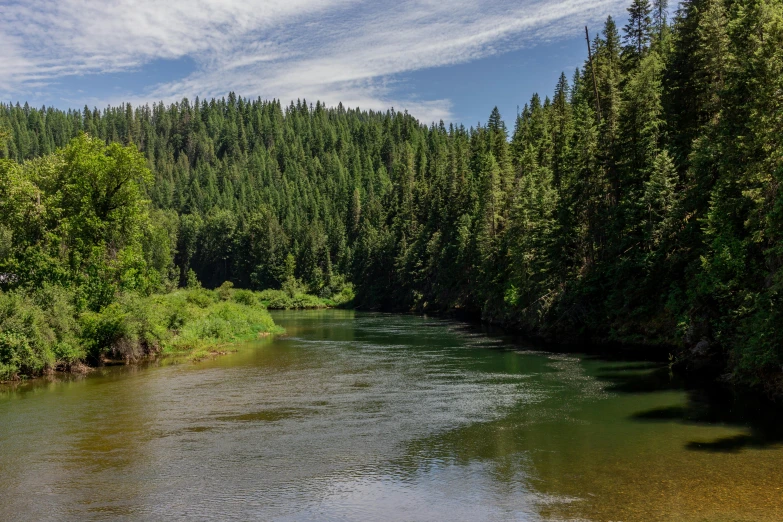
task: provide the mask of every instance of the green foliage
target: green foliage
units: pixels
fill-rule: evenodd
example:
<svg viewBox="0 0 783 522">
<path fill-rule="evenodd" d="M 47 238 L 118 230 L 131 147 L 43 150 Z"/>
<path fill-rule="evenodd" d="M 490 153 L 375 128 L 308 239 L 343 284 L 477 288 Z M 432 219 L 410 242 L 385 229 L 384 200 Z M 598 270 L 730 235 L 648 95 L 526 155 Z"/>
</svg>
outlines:
<svg viewBox="0 0 783 522">
<path fill-rule="evenodd" d="M 76 302 L 77 306 L 97 311 L 111 303 L 118 292 L 129 291 L 148 292 L 163 288 L 173 266 L 172 237 L 177 234 L 170 215 L 154 211 L 155 221 L 151 220 L 145 193 L 151 181 L 151 174 L 142 155 L 133 146 L 125 147 L 79 134 L 56 153 L 19 164 L 0 160 L 0 273 L 11 275 L 1 282 L 5 288 L 38 287 L 48 282 L 81 289 Z"/>
<path fill-rule="evenodd" d="M 259 299 L 268 309 L 278 310 L 301 309 L 308 309 L 327 308 L 331 303 L 312 295 L 301 293 L 290 294 L 286 291 L 282 290 L 265 290 L 260 292 Z"/>
<path fill-rule="evenodd" d="M 233 294 L 232 298 L 236 302 L 248 306 L 253 306 L 258 304 L 258 296 L 256 293 L 246 290 L 236 290 Z"/>
<path fill-rule="evenodd" d="M 201 284 L 195 272 L 190 268 L 187 273 L 186 284 L 186 288 L 193 290 L 201 288 Z"/>
<path fill-rule="evenodd" d="M 652 9 L 649 0 L 632 0 L 630 7 L 628 8 L 629 18 L 628 24 L 624 27 L 626 47 L 625 46 L 626 55 L 635 60 L 640 59 L 648 46 L 652 35 Z"/>
<path fill-rule="evenodd" d="M 232 290 L 234 285 L 229 281 L 225 281 L 216 290 L 219 298 L 223 301 L 227 301 L 231 299 L 233 294 Z"/>
<path fill-rule="evenodd" d="M 200 288 L 190 289 L 186 296 L 186 301 L 190 304 L 194 305 L 200 308 L 205 309 L 216 303 L 216 300 L 220 298 L 215 292 Z"/>
<path fill-rule="evenodd" d="M 34 375 L 86 361 L 99 364 L 106 359 L 136 360 L 145 355 L 167 349 L 208 348 L 210 344 L 231 342 L 274 330 L 274 324 L 255 298 L 228 304 L 233 295 L 232 283 L 226 282 L 217 292 L 202 289 L 192 269 L 188 271 L 190 291 L 160 296 L 153 292 L 172 289 L 178 277 L 175 262 L 181 220 L 173 210 L 151 209 L 145 194 L 152 179 L 144 158 L 133 146 L 125 147 L 80 134 L 56 153 L 20 164 L 0 159 L 0 286 L 7 290 L 0 290 L 0 380 Z"/>
<path fill-rule="evenodd" d="M 85 355 L 77 340 L 78 329 L 73 316 L 73 308 L 64 292 L 57 288 L 48 286 L 33 294 L 22 292 L 0 292 L 0 381 L 23 376 L 35 376 L 48 369 L 52 369 L 61 365 L 66 366 L 79 360 Z"/>
<path fill-rule="evenodd" d="M 0 284 L 6 289 L 37 287 L 48 280 L 73 290 L 75 308 L 108 315 L 92 326 L 104 345 L 119 335 L 145 346 L 161 342 L 153 331 L 130 324 L 122 296 L 186 286 L 189 291 L 170 302 L 169 329 L 186 329 L 193 315 L 221 306 L 254 306 L 258 299 L 226 285 L 216 293 L 210 290 L 226 282 L 248 290 L 270 289 L 258 296 L 270 308 L 316 307 L 351 302 L 363 307 L 402 310 L 462 310 L 554 340 L 610 340 L 689 347 L 707 341 L 712 354 L 725 354 L 737 378 L 766 381 L 781 371 L 780 296 L 783 265 L 783 159 L 780 138 L 783 133 L 783 6 L 773 0 L 685 0 L 669 24 L 665 1 L 633 0 L 622 32 L 610 17 L 591 44 L 594 59 L 578 69 L 572 81 L 561 75 L 551 99 L 533 95 L 509 131 L 497 108 L 477 127 L 420 123 L 407 113 L 362 111 L 309 103 L 249 100 L 230 94 L 226 99 L 76 111 L 0 105 L 0 128 L 10 131 L 0 159 Z M 202 325 L 207 336 L 228 335 L 217 315 Z M 15 353 L 28 349 L 9 339 Z"/>
<path fill-rule="evenodd" d="M 99 313 L 88 312 L 81 317 L 81 340 L 92 360 L 113 359 L 135 360 L 150 353 L 170 353 L 199 350 L 210 350 L 217 346 L 255 338 L 262 334 L 275 333 L 279 331 L 266 310 L 259 304 L 260 296 L 251 292 L 239 300 L 223 299 L 220 292 L 201 289 L 178 291 L 146 297 L 128 294 Z"/>
<path fill-rule="evenodd" d="M 222 301 L 206 309 L 194 310 L 192 319 L 184 324 L 177 335 L 172 338 L 164 347 L 164 351 L 176 351 L 205 349 L 234 342 L 254 339 L 263 334 L 280 332 L 280 328 L 275 326 L 268 312 L 259 306 L 250 306 L 228 301 Z"/>
</svg>

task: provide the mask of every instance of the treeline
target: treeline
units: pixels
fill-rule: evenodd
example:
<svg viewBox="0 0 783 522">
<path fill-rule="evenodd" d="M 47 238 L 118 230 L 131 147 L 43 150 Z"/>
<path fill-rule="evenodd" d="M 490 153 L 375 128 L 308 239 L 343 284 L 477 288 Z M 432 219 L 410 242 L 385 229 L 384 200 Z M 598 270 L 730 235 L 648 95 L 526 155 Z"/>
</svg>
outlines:
<svg viewBox="0 0 783 522">
<path fill-rule="evenodd" d="M 146 191 L 157 225 L 150 258 L 162 277 L 156 284 L 185 285 L 191 272 L 208 287 L 228 280 L 241 287 L 260 289 L 298 284 L 325 298 L 340 292 L 348 280 L 356 286 L 356 304 L 387 309 L 463 310 L 555 340 L 587 339 L 670 345 L 706 356 L 728 355 L 735 377 L 774 385 L 783 365 L 783 241 L 783 198 L 778 191 L 783 174 L 783 4 L 778 0 L 691 0 L 682 2 L 671 22 L 665 0 L 634 0 L 621 30 L 610 17 L 591 44 L 592 55 L 570 80 L 563 74 L 551 97 L 533 96 L 509 130 L 495 109 L 485 126 L 423 125 L 406 113 L 362 111 L 299 101 L 286 106 L 276 101 L 247 100 L 230 93 L 227 99 L 75 111 L 0 105 L 0 126 L 10 134 L 0 154 L 24 164 L 66 145 L 80 133 L 140 148 L 154 177 Z M 39 283 L 6 278 L 4 286 Z M 0 266 L 7 267 L 16 254 L 5 254 Z"/>
</svg>

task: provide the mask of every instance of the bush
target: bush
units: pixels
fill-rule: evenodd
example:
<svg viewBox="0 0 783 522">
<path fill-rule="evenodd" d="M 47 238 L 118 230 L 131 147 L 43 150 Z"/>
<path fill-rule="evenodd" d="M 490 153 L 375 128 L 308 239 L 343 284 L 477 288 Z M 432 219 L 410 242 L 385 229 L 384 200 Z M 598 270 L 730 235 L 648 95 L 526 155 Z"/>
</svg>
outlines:
<svg viewBox="0 0 783 522">
<path fill-rule="evenodd" d="M 75 336 L 76 332 L 76 323 L 73 317 L 73 307 L 66 292 L 52 287 L 45 287 L 37 293 L 13 292 L 5 293 L 0 290 L 0 380 L 12 379 L 21 376 L 35 376 L 60 364 L 69 364 L 84 356 L 84 352 L 78 346 Z"/>
<path fill-rule="evenodd" d="M 171 321 L 170 315 L 160 296 L 142 297 L 135 294 L 125 294 L 116 302 L 97 313 L 86 313 L 81 318 L 82 329 L 81 338 L 89 357 L 94 361 L 100 361 L 103 357 L 119 358 L 133 362 L 146 354 L 158 352 L 171 336 L 169 325 Z"/>
<path fill-rule="evenodd" d="M 227 301 L 231 299 L 232 293 L 233 283 L 229 281 L 225 281 L 221 286 L 216 289 L 217 294 L 219 298 L 223 301 Z"/>
<path fill-rule="evenodd" d="M 24 335 L 15 331 L 2 331 L 0 334 L 0 378 L 5 380 L 17 377 L 19 372 L 25 369 L 30 371 L 43 370 L 45 363 L 42 358 L 37 356 L 35 349 Z"/>
<path fill-rule="evenodd" d="M 50 285 L 46 285 L 30 295 L 33 303 L 42 310 L 46 322 L 52 330 L 55 336 L 55 342 L 52 349 L 55 357 L 55 365 L 68 365 L 83 358 L 85 353 L 78 340 L 79 326 L 75 316 L 74 304 L 75 294 L 61 287 Z"/>
<path fill-rule="evenodd" d="M 0 380 L 37 375 L 59 366 L 68 366 L 84 360 L 99 363 L 108 358 L 133 361 L 149 353 L 194 350 L 207 353 L 218 345 L 257 338 L 260 334 L 279 332 L 268 312 L 260 305 L 259 294 L 245 290 L 235 290 L 225 284 L 221 289 L 211 291 L 201 288 L 177 291 L 162 295 L 143 296 L 133 293 L 120 294 L 115 302 L 98 311 L 87 311 L 78 316 L 72 302 L 78 297 L 59 287 L 46 287 L 34 293 L 0 293 Z"/>
<path fill-rule="evenodd" d="M 292 308 L 292 298 L 285 292 L 281 290 L 272 290 L 269 289 L 259 292 L 259 300 L 269 309 L 288 309 Z"/>
<path fill-rule="evenodd" d="M 109 356 L 133 360 L 143 355 L 160 351 L 169 352 L 179 352 L 189 350 L 204 350 L 215 346 L 254 338 L 263 332 L 269 333 L 278 331 L 267 311 L 258 305 L 258 297 L 252 292 L 244 291 L 242 299 L 253 304 L 220 300 L 218 290 L 211 291 L 200 288 L 193 290 L 181 290 L 169 294 L 146 297 L 127 295 L 100 313 L 86 314 L 83 318 L 83 339 L 94 359 Z"/>
<path fill-rule="evenodd" d="M 166 321 L 165 324 L 168 329 L 176 333 L 192 318 L 192 314 L 189 309 L 189 308 L 185 299 L 172 302 L 167 311 Z"/>
<path fill-rule="evenodd" d="M 271 290 L 267 289 L 259 293 L 259 299 L 268 309 L 277 310 L 302 309 L 313 309 L 326 308 L 332 304 L 328 301 L 310 294 L 296 293 L 292 296 L 286 290 Z"/>
<path fill-rule="evenodd" d="M 260 334 L 277 332 L 281 331 L 274 323 L 268 312 L 259 306 L 250 306 L 238 303 L 225 301 L 216 304 L 196 315 L 183 326 L 179 334 L 173 338 L 167 348 L 171 351 L 190 350 L 256 338 Z"/>
<path fill-rule="evenodd" d="M 112 351 L 118 351 L 121 344 L 125 345 L 136 340 L 131 339 L 131 332 L 126 317 L 119 305 L 114 304 L 107 307 L 100 312 L 88 312 L 82 315 L 81 320 L 82 329 L 81 334 L 81 339 L 86 349 L 88 357 L 94 362 L 98 362 Z"/>
<path fill-rule="evenodd" d="M 236 290 L 233 295 L 233 300 L 237 303 L 242 304 L 248 306 L 255 306 L 259 305 L 258 299 L 256 295 L 252 292 L 248 290 Z"/>
<path fill-rule="evenodd" d="M 352 283 L 346 283 L 341 289 L 339 293 L 335 294 L 332 298 L 334 305 L 337 306 L 345 305 L 353 301 L 355 297 Z"/>
<path fill-rule="evenodd" d="M 186 297 L 187 302 L 195 305 L 201 308 L 207 308 L 218 301 L 215 293 L 211 291 L 199 288 L 200 289 L 187 290 Z"/>
</svg>

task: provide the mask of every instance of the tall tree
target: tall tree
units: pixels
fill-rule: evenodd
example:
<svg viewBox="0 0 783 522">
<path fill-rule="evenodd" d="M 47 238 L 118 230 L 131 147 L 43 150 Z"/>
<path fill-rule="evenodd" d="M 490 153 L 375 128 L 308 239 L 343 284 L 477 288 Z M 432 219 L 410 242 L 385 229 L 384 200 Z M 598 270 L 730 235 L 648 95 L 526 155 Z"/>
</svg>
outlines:
<svg viewBox="0 0 783 522">
<path fill-rule="evenodd" d="M 633 0 L 631 6 L 628 8 L 629 18 L 628 22 L 624 28 L 625 55 L 633 65 L 639 61 L 643 56 L 650 42 L 653 27 L 651 17 L 652 9 L 649 0 Z"/>
</svg>

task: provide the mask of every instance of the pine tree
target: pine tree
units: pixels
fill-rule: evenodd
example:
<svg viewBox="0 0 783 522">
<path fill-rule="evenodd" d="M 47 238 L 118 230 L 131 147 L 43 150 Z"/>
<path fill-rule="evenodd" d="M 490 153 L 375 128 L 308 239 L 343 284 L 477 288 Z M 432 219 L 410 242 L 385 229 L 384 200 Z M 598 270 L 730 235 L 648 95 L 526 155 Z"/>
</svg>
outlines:
<svg viewBox="0 0 783 522">
<path fill-rule="evenodd" d="M 645 226 L 646 242 L 648 250 L 653 250 L 659 246 L 662 241 L 664 232 L 672 226 L 672 214 L 676 201 L 676 193 L 677 173 L 672 158 L 664 148 L 657 156 L 654 161 L 650 176 L 644 183 L 643 199 L 647 215 Z"/>
<path fill-rule="evenodd" d="M 555 186 L 559 187 L 568 182 L 567 178 L 569 169 L 568 160 L 570 153 L 569 149 L 573 131 L 572 123 L 571 106 L 569 102 L 570 88 L 565 73 L 562 73 L 556 86 L 553 102 L 553 163 L 552 167 Z"/>
<path fill-rule="evenodd" d="M 698 45 L 695 55 L 697 66 L 697 72 L 695 80 L 698 84 L 701 95 L 698 103 L 709 119 L 716 117 L 720 109 L 720 96 L 723 89 L 729 51 L 729 40 L 726 28 L 727 20 L 725 8 L 723 0 L 706 0 L 697 33 L 698 37 Z"/>
<path fill-rule="evenodd" d="M 624 28 L 624 41 L 625 43 L 624 54 L 630 63 L 634 64 L 640 60 L 643 56 L 650 43 L 652 31 L 652 22 L 651 17 L 652 9 L 649 0 L 633 0 L 632 5 L 628 8 L 629 18 L 628 22 Z"/>
<path fill-rule="evenodd" d="M 663 32 L 667 29 L 668 11 L 668 0 L 653 0 L 652 9 L 652 26 L 659 39 L 663 37 Z"/>
</svg>

